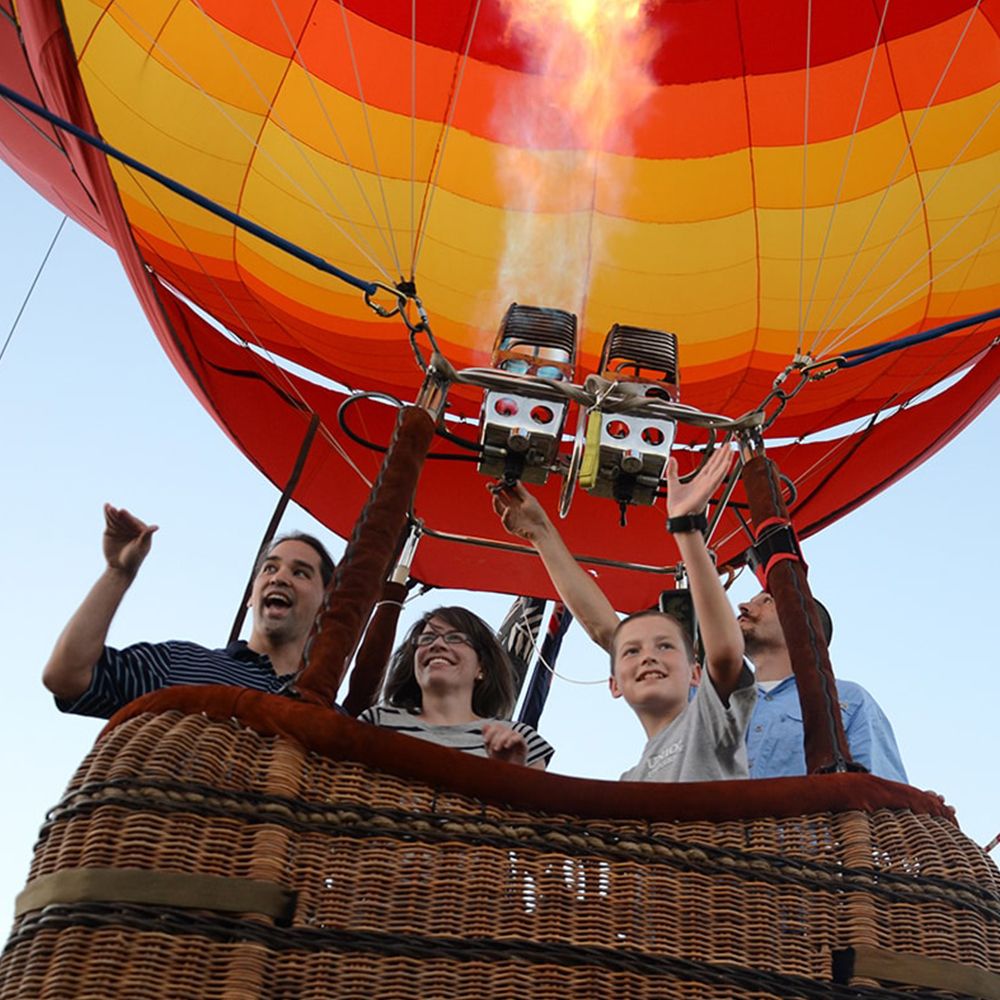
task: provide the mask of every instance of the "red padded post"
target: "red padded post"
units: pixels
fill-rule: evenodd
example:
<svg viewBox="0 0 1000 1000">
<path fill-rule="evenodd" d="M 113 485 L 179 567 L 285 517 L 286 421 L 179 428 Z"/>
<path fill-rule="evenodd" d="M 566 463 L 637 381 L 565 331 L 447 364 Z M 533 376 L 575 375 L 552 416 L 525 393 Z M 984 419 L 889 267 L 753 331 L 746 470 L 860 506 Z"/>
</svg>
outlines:
<svg viewBox="0 0 1000 1000">
<path fill-rule="evenodd" d="M 808 583 L 805 564 L 796 558 L 784 558 L 771 561 L 765 586 L 774 600 L 793 668 L 803 715 L 805 759 L 808 773 L 852 770 L 857 768 L 852 761 L 842 720 L 833 672 L 822 627 Z M 778 521 L 790 522 L 781 496 L 776 467 L 759 449 L 743 466 L 742 476 L 754 525 Z"/>
<path fill-rule="evenodd" d="M 436 421 L 424 408 L 407 407 L 401 410 L 394 433 L 374 487 L 355 525 L 353 534 L 332 578 L 303 655 L 303 666 L 297 689 L 304 700 L 318 704 L 332 704 L 365 625 L 381 593 L 404 530 L 424 460 L 433 438 Z"/>
</svg>

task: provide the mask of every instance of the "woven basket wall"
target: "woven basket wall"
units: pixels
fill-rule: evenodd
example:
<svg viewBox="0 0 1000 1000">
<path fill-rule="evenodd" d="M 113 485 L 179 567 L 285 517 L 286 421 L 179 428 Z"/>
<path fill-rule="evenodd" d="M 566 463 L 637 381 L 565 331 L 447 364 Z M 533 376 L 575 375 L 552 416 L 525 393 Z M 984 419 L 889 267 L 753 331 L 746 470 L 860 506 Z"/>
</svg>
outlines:
<svg viewBox="0 0 1000 1000">
<path fill-rule="evenodd" d="M 572 816 L 511 810 L 303 750 L 295 740 L 261 736 L 240 724 L 172 711 L 135 717 L 113 728 L 94 748 L 42 829 L 30 880 L 73 869 L 140 870 L 272 883 L 293 891 L 291 919 L 135 902 L 54 902 L 18 916 L 0 965 L 0 1000 L 142 997 L 311 1000 L 347 997 L 449 998 L 733 998 L 914 996 L 896 985 L 862 979 L 840 987 L 831 982 L 831 955 L 840 948 L 868 945 L 1000 973 L 1000 878 L 994 865 L 946 819 L 888 810 L 711 823 L 579 820 Z"/>
</svg>

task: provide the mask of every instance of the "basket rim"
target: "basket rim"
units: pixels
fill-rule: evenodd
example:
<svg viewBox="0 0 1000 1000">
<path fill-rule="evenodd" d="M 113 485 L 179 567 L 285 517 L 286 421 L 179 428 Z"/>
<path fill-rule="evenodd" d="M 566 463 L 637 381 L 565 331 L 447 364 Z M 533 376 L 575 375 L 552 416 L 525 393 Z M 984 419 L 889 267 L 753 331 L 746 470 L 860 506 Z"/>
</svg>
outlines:
<svg viewBox="0 0 1000 1000">
<path fill-rule="evenodd" d="M 135 700 L 113 716 L 97 739 L 137 716 L 170 712 L 205 716 L 218 723 L 233 719 L 262 736 L 286 737 L 327 758 L 361 763 L 402 779 L 416 780 L 487 803 L 547 813 L 566 813 L 590 819 L 716 822 L 856 811 L 905 810 L 959 824 L 939 795 L 865 773 L 842 773 L 780 778 L 681 783 L 627 782 L 565 776 L 485 759 L 357 721 L 336 710 L 245 688 L 211 685 L 168 687 Z"/>
</svg>

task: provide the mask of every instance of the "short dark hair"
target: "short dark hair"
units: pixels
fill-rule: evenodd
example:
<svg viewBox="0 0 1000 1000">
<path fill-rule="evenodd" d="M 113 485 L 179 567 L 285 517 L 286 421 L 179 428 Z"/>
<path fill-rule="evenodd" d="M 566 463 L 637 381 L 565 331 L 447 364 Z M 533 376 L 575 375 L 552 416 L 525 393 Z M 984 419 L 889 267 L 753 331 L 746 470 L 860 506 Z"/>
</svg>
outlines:
<svg viewBox="0 0 1000 1000">
<path fill-rule="evenodd" d="M 833 625 L 832 618 L 828 610 L 819 600 L 814 597 L 813 599 L 820 621 L 823 632 L 826 645 L 829 647 L 832 641 L 833 629 Z"/>
<path fill-rule="evenodd" d="M 647 617 L 658 617 L 674 624 L 680 634 L 685 652 L 690 663 L 695 664 L 697 660 L 692 640 L 686 629 L 680 620 L 672 614 L 654 608 L 633 613 L 619 622 L 612 635 L 609 650 L 612 677 L 614 674 L 617 639 L 623 627 L 635 620 Z"/>
<path fill-rule="evenodd" d="M 430 619 L 437 618 L 466 635 L 478 657 L 483 674 L 483 680 L 475 686 L 472 699 L 472 712 L 482 718 L 508 718 L 513 709 L 516 698 L 513 667 L 507 654 L 491 628 L 479 617 L 466 609 L 454 606 L 438 608 L 425 614 L 410 629 L 402 642 L 391 657 L 384 692 L 384 701 L 390 705 L 414 711 L 422 708 L 422 693 L 416 680 L 414 665 L 417 636 L 423 632 Z"/>
<path fill-rule="evenodd" d="M 329 585 L 335 568 L 335 562 L 325 547 L 315 536 L 299 531 L 290 531 L 274 538 L 260 554 L 254 569 L 253 576 L 256 577 L 260 572 L 264 563 L 271 555 L 276 547 L 286 541 L 296 541 L 310 546 L 319 555 L 321 579 L 325 587 Z"/>
</svg>

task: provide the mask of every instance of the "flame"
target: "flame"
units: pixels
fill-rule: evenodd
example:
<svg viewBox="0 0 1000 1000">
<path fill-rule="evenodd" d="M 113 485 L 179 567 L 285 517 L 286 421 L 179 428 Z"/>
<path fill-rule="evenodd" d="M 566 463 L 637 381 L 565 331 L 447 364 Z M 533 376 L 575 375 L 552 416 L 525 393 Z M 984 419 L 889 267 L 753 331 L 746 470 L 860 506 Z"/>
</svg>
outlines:
<svg viewBox="0 0 1000 1000">
<path fill-rule="evenodd" d="M 508 210 L 504 252 L 498 274 L 497 309 L 512 301 L 565 308 L 583 316 L 591 272 L 602 256 L 603 241 L 596 213 L 615 214 L 627 180 L 621 168 L 630 151 L 630 132 L 654 86 L 649 67 L 659 39 L 646 22 L 646 0 L 502 0 L 510 33 L 531 63 L 517 92 L 520 100 L 498 110 L 503 133 L 511 138 L 500 159 L 499 172 Z"/>
</svg>

